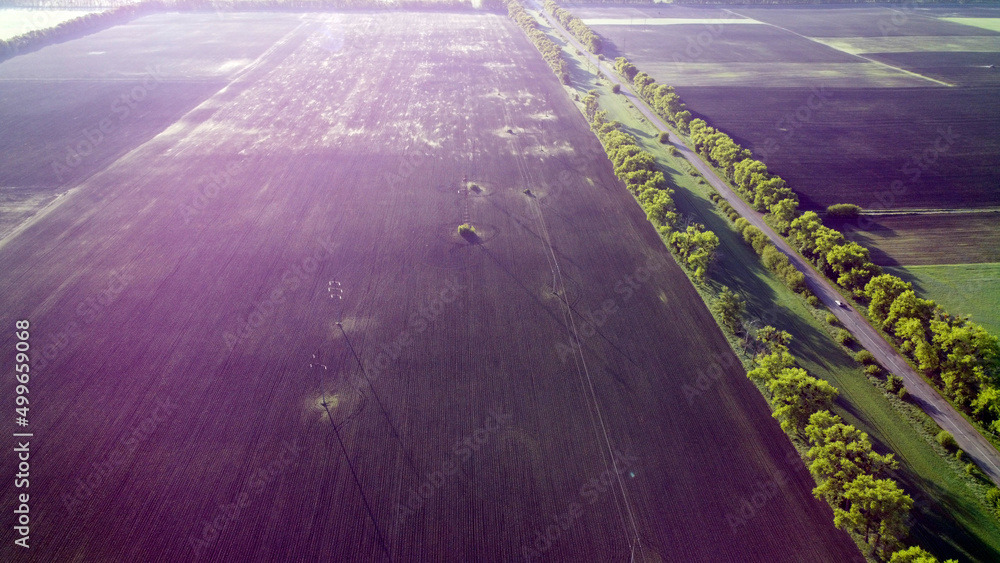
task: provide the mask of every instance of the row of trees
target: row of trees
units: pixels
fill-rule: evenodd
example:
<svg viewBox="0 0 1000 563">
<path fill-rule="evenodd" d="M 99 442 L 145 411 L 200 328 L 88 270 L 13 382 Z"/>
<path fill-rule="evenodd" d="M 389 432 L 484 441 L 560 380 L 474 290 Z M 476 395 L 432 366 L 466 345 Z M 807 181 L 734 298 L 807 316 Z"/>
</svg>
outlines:
<svg viewBox="0 0 1000 563">
<path fill-rule="evenodd" d="M 529 39 L 540 53 L 546 62 L 563 84 L 570 84 L 568 65 L 562 54 L 560 47 L 553 42 L 538 26 L 536 20 L 529 15 L 518 0 L 502 0 L 507 8 L 509 17 L 522 28 Z"/>
<path fill-rule="evenodd" d="M 980 326 L 964 317 L 950 315 L 934 302 L 917 296 L 908 282 L 890 274 L 881 274 L 871 279 L 863 291 L 868 303 L 869 316 L 875 324 L 894 337 L 899 348 L 930 376 L 935 383 L 958 405 L 995 432 L 1000 433 L 1000 392 L 998 386 L 1000 355 L 997 339 Z"/>
<path fill-rule="evenodd" d="M 108 8 L 119 7 L 132 4 L 137 4 L 141 0 L 10 0 L 4 3 L 4 7 L 45 8 L 75 8 L 79 9 L 86 8 Z"/>
<path fill-rule="evenodd" d="M 37 49 L 47 45 L 64 41 L 126 22 L 140 15 L 165 8 L 165 3 L 157 1 L 146 1 L 117 7 L 103 12 L 84 14 L 77 18 L 63 22 L 51 28 L 36 30 L 5 40 L 0 40 L 0 61 L 10 58 L 19 54 Z"/>
<path fill-rule="evenodd" d="M 805 459 L 817 485 L 812 492 L 818 499 L 825 500 L 834 511 L 834 522 L 837 527 L 850 532 L 863 541 L 870 553 L 880 559 L 898 563 L 913 562 L 936 563 L 937 559 L 919 547 L 903 548 L 903 541 L 908 534 L 907 517 L 914 502 L 887 473 L 899 466 L 891 453 L 880 454 L 874 450 L 867 435 L 830 412 L 829 408 L 839 391 L 827 382 L 813 377 L 797 365 L 787 346 L 791 339 L 789 334 L 766 325 L 753 336 L 766 353 L 758 356 L 747 376 L 758 385 L 772 406 L 774 416 L 786 433 L 806 442 L 810 446 Z"/>
<path fill-rule="evenodd" d="M 595 54 L 600 53 L 602 46 L 602 42 L 600 36 L 595 33 L 578 18 L 568 11 L 558 6 L 554 0 L 545 0 L 544 8 L 564 26 L 568 30 L 591 52 Z"/>
<path fill-rule="evenodd" d="M 691 114 L 682 102 L 672 86 L 657 84 L 653 78 L 645 73 L 640 71 L 624 57 L 618 57 L 615 62 L 614 69 L 619 75 L 632 83 L 635 90 L 660 117 L 671 123 L 683 132 L 688 132 L 688 126 L 691 121 Z"/>
<path fill-rule="evenodd" d="M 640 147 L 633 136 L 621 130 L 620 123 L 607 120 L 607 112 L 600 110 L 597 91 L 591 91 L 583 100 L 585 114 L 590 121 L 592 128 L 602 143 L 609 158 L 614 166 L 615 173 L 624 183 L 640 204 L 650 220 L 679 261 L 690 269 L 696 279 L 704 280 L 719 241 L 716 235 L 699 224 L 688 225 L 684 230 L 676 231 L 678 217 L 672 196 L 673 191 L 668 188 L 664 174 L 657 169 L 654 157 Z"/>
<path fill-rule="evenodd" d="M 813 492 L 816 497 L 824 500 L 833 508 L 835 526 L 853 532 L 864 539 L 872 553 L 884 560 L 902 547 L 902 542 L 908 531 L 906 520 L 914 501 L 886 474 L 899 466 L 892 454 L 879 454 L 873 450 L 867 434 L 848 424 L 826 409 L 812 413 L 804 430 L 810 447 L 807 456 L 810 461 L 809 468 L 818 485 Z"/>
</svg>

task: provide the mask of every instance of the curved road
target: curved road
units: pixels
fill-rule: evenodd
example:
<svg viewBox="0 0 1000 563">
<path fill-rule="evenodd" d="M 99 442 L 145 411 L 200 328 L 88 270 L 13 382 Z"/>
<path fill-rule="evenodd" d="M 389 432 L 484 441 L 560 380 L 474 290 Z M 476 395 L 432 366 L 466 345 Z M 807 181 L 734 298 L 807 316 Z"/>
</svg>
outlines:
<svg viewBox="0 0 1000 563">
<path fill-rule="evenodd" d="M 645 104 L 632 90 L 630 84 L 621 80 L 605 61 L 607 79 L 621 86 L 621 91 L 660 131 L 669 132 L 671 143 L 742 216 L 766 234 L 779 250 L 788 256 L 790 262 L 804 274 L 808 286 L 865 348 L 869 350 L 881 364 L 891 372 L 903 378 L 912 400 L 924 410 L 939 426 L 953 435 L 960 446 L 996 485 L 1000 485 L 1000 452 L 942 397 L 938 391 L 928 384 L 858 311 L 846 304 L 837 307 L 836 301 L 842 299 L 832 282 L 819 272 L 764 222 L 762 214 L 753 209 L 695 153 L 670 131 L 662 119 Z M 595 65 L 602 64 L 555 20 L 543 10 L 538 0 L 530 0 L 534 7 L 563 38 L 586 56 Z"/>
</svg>

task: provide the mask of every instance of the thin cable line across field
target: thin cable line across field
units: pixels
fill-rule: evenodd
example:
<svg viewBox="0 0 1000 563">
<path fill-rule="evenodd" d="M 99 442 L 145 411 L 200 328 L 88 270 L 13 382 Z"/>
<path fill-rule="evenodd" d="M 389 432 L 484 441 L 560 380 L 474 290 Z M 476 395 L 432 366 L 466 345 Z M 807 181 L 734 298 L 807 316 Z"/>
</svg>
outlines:
<svg viewBox="0 0 1000 563">
<path fill-rule="evenodd" d="M 626 534 L 630 523 L 636 541 L 627 541 L 634 556 L 636 542 L 641 547 L 641 541 L 635 516 L 625 488 L 600 406 L 596 394 L 591 376 L 580 346 L 581 340 L 568 300 L 561 270 L 542 211 L 535 199 L 531 198 L 531 206 L 538 220 L 540 237 L 545 248 L 546 259 L 553 274 L 553 292 L 560 302 L 565 324 L 572 342 L 574 362 L 581 385 L 585 391 L 588 412 L 591 419 L 592 428 L 599 440 L 602 436 L 619 488 L 621 499 L 628 514 L 627 524 L 616 495 L 616 508 Z M 529 166 L 524 157 L 519 135 L 514 134 L 511 140 L 514 147 L 513 155 L 523 184 L 530 189 L 533 182 Z M 513 125 L 506 103 L 500 102 L 505 121 L 509 126 Z M 498 84 L 504 84 L 497 70 L 493 69 Z M 608 460 L 602 454 L 602 463 L 608 472 Z"/>
</svg>

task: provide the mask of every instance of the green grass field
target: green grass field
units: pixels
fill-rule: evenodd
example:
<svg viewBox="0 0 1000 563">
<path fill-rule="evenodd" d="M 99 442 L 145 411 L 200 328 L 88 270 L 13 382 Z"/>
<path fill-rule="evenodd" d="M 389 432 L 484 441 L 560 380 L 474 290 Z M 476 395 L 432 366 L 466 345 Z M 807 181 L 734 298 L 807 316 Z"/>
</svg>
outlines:
<svg viewBox="0 0 1000 563">
<path fill-rule="evenodd" d="M 834 410 L 848 421 L 869 434 L 878 449 L 892 451 L 900 461 L 901 467 L 896 477 L 916 502 L 913 514 L 912 539 L 942 558 L 956 557 L 963 561 L 994 561 L 1000 559 L 1000 526 L 981 501 L 985 488 L 965 475 L 960 466 L 932 440 L 937 427 L 927 416 L 914 407 L 887 396 L 867 379 L 848 352 L 834 341 L 827 326 L 801 298 L 789 290 L 762 266 L 758 258 L 708 199 L 710 188 L 688 173 L 690 167 L 679 157 L 672 156 L 666 146 L 659 144 L 655 128 L 622 96 L 614 95 L 606 81 L 596 85 L 583 60 L 569 47 L 565 51 L 571 59 L 573 86 L 582 97 L 590 88 L 601 92 L 601 107 L 609 112 L 609 117 L 622 123 L 646 150 L 654 154 L 675 191 L 674 198 L 678 209 L 686 219 L 702 223 L 720 237 L 721 246 L 710 276 L 711 281 L 739 289 L 747 302 L 748 316 L 790 332 L 795 337 L 790 349 L 804 369 L 838 387 L 841 393 Z"/>
<path fill-rule="evenodd" d="M 932 299 L 953 314 L 971 315 L 973 320 L 983 325 L 995 335 L 1000 335 L 1000 263 L 981 263 L 975 264 L 926 265 L 887 268 L 888 271 L 914 284 L 915 288 L 926 298 Z"/>
<path fill-rule="evenodd" d="M 994 31 L 1000 32 L 1000 18 L 992 18 L 978 17 L 974 18 L 955 17 L 951 18 L 941 18 L 941 19 L 952 22 Z"/>
</svg>

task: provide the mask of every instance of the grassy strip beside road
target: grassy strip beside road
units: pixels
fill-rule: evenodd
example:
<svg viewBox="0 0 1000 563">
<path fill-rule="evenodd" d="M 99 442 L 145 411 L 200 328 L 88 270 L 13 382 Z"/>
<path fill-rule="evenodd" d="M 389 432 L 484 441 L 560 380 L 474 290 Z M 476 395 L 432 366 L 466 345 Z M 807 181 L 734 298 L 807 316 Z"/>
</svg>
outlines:
<svg viewBox="0 0 1000 563">
<path fill-rule="evenodd" d="M 912 534 L 914 539 L 940 556 L 987 561 L 1000 556 L 1000 529 L 983 502 L 986 487 L 964 473 L 962 466 L 933 440 L 937 426 L 919 409 L 872 385 L 847 350 L 833 340 L 830 327 L 822 319 L 822 314 L 810 307 L 761 265 L 760 261 L 708 198 L 712 190 L 684 159 L 671 153 L 675 150 L 658 142 L 659 127 L 654 126 L 650 116 L 635 106 L 638 100 L 625 90 L 622 96 L 611 95 L 611 85 L 618 82 L 611 76 L 609 83 L 598 83 L 602 108 L 636 138 L 643 149 L 653 154 L 674 190 L 674 200 L 683 222 L 697 220 L 719 236 L 721 250 L 709 274 L 710 283 L 740 288 L 747 302 L 749 315 L 796 335 L 789 347 L 802 367 L 839 388 L 842 394 L 833 407 L 836 413 L 871 436 L 877 449 L 894 451 L 900 459 L 901 467 L 893 474 L 915 498 Z M 572 84 L 579 96 L 594 87 L 593 76 L 585 69 L 594 63 L 569 45 L 564 53 L 570 61 Z M 699 288 L 706 303 L 711 303 L 712 295 Z"/>
</svg>

